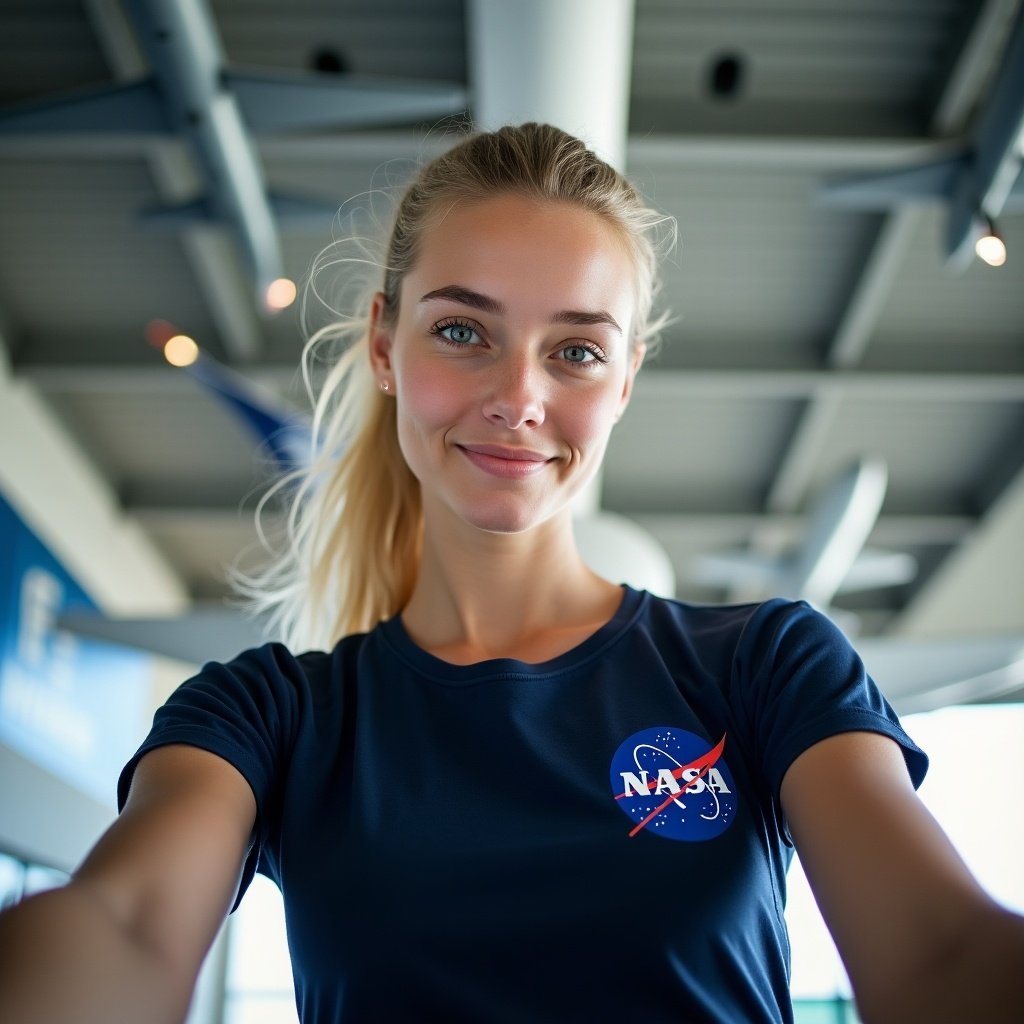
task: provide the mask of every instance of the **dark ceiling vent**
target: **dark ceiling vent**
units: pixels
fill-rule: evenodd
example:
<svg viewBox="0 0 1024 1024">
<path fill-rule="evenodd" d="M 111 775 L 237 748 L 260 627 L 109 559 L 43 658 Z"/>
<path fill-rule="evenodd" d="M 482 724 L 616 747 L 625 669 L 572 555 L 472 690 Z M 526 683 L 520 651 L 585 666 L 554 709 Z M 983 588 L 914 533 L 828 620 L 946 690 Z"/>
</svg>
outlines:
<svg viewBox="0 0 1024 1024">
<path fill-rule="evenodd" d="M 346 74 L 349 70 L 348 62 L 344 55 L 332 48 L 322 48 L 315 51 L 311 57 L 310 64 L 311 69 L 318 72 L 333 74 Z"/>
<path fill-rule="evenodd" d="M 715 98 L 726 99 L 733 99 L 741 92 L 745 71 L 745 62 L 742 56 L 736 53 L 723 53 L 718 55 L 712 60 L 709 78 L 709 88 L 711 93 Z"/>
</svg>

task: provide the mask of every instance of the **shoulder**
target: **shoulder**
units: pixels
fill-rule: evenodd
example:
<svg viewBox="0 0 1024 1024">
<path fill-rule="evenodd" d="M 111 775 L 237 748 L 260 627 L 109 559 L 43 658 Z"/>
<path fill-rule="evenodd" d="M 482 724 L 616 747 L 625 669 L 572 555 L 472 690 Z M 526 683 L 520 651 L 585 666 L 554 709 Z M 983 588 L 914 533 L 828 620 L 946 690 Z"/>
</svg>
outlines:
<svg viewBox="0 0 1024 1024">
<path fill-rule="evenodd" d="M 338 717 L 346 699 L 345 695 L 365 634 L 345 638 L 330 651 L 308 651 L 297 654 L 281 643 L 273 642 L 243 651 L 227 662 L 207 662 L 196 674 L 179 685 L 156 712 L 153 727 L 141 752 L 170 742 L 194 744 L 222 755 L 237 765 L 257 761 L 252 752 L 283 751 L 293 746 L 298 737 L 324 717 Z"/>
<path fill-rule="evenodd" d="M 715 604 L 692 602 L 645 593 L 646 600 L 642 608 L 642 616 L 649 619 L 675 622 L 683 627 L 699 631 L 742 633 L 750 623 L 780 620 L 789 615 L 808 612 L 813 616 L 823 617 L 804 601 L 795 601 L 782 598 L 772 598 L 764 601 L 729 604 Z"/>
<path fill-rule="evenodd" d="M 700 604 L 649 595 L 639 618 L 642 627 L 649 629 L 660 638 L 676 637 L 706 656 L 716 655 L 730 662 L 741 659 L 748 669 L 755 670 L 782 645 L 797 642 L 803 644 L 846 642 L 841 633 L 829 619 L 805 602 L 776 598 L 761 602 L 716 605 Z"/>
<path fill-rule="evenodd" d="M 652 597 L 640 620 L 662 657 L 691 677 L 695 674 L 716 684 L 740 709 L 783 699 L 798 698 L 807 688 L 815 699 L 827 700 L 855 691 L 877 703 L 861 659 L 841 630 L 828 617 L 805 602 L 778 598 L 756 603 L 729 605 L 700 605 Z"/>
<path fill-rule="evenodd" d="M 170 698 L 169 703 L 184 699 L 195 690 L 218 690 L 231 689 L 253 693 L 262 692 L 298 697 L 314 695 L 327 688 L 335 688 L 344 682 L 346 671 L 357 657 L 368 635 L 357 634 L 342 638 L 331 651 L 309 650 L 296 653 L 281 642 L 270 642 L 241 652 L 229 661 L 205 663 L 198 673 L 182 684 Z"/>
<path fill-rule="evenodd" d="M 364 636 L 345 637 L 331 652 L 309 651 L 296 654 L 276 641 L 243 651 L 227 662 L 209 662 L 177 688 L 157 710 L 148 736 L 121 774 L 118 798 L 123 805 L 135 766 L 149 750 L 172 744 L 195 746 L 220 756 L 241 771 L 258 795 L 269 790 L 279 762 L 320 720 L 340 718 L 345 699 L 347 664 L 356 656 Z"/>
</svg>

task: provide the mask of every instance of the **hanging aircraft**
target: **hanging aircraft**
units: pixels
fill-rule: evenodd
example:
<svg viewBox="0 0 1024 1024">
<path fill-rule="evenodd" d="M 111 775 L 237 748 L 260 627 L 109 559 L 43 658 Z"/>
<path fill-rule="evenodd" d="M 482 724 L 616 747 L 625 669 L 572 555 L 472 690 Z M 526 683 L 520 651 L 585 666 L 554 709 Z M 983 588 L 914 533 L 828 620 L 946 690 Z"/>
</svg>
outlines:
<svg viewBox="0 0 1024 1024">
<path fill-rule="evenodd" d="M 869 174 L 839 178 L 824 185 L 821 196 L 824 203 L 841 208 L 885 211 L 904 204 L 940 201 L 949 206 L 944 243 L 945 255 L 950 269 L 961 270 L 969 265 L 975 253 L 994 265 L 1002 265 L 1007 256 L 994 222 L 1002 211 L 1024 209 L 1024 178 L 1020 174 L 1024 157 L 1024 7 L 1017 14 L 998 72 L 985 104 L 975 120 L 970 138 L 947 157 Z M 980 239 L 991 240 L 987 248 L 977 248 Z"/>
<path fill-rule="evenodd" d="M 744 550 L 704 554 L 695 561 L 692 576 L 695 582 L 742 590 L 745 595 L 780 596 L 807 600 L 819 607 L 827 609 L 836 594 L 902 584 L 912 580 L 917 570 L 915 559 L 905 553 L 873 551 L 864 547 L 881 511 L 889 473 L 883 460 L 865 456 L 837 475 L 820 491 L 807 516 L 800 545 L 781 555 L 767 556 Z"/>
</svg>

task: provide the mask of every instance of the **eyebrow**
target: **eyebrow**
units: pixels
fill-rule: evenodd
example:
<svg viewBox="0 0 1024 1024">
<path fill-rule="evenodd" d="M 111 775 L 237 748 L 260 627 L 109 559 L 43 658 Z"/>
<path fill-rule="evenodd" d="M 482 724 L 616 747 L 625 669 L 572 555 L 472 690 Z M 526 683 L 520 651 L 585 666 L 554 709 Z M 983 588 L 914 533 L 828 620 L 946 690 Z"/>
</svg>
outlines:
<svg viewBox="0 0 1024 1024">
<path fill-rule="evenodd" d="M 460 285 L 454 284 L 439 288 L 425 294 L 419 299 L 420 304 L 439 299 L 444 299 L 456 302 L 496 316 L 505 316 L 508 308 L 496 299 Z M 561 310 L 551 316 L 551 322 L 579 326 L 602 325 L 608 326 L 621 334 L 622 329 L 615 319 L 607 312 L 602 310 L 591 311 L 571 310 Z"/>
</svg>

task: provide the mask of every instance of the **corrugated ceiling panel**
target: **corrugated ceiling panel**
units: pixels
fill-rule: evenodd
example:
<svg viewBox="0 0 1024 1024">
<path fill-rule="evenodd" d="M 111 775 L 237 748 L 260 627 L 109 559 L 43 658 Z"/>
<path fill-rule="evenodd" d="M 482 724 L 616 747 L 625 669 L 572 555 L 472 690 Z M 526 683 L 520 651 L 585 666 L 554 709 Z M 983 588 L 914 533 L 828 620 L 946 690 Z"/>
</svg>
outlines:
<svg viewBox="0 0 1024 1024">
<path fill-rule="evenodd" d="M 47 400 L 91 459 L 108 477 L 128 504 L 166 502 L 188 506 L 201 493 L 213 503 L 226 501 L 230 508 L 263 479 L 261 459 L 254 441 L 230 412 L 196 385 L 195 393 L 134 393 L 122 392 L 76 394 L 48 393 Z"/>
<path fill-rule="evenodd" d="M 884 363 L 887 347 L 914 344 L 921 350 L 922 361 L 928 358 L 927 348 L 939 344 L 960 344 L 977 354 L 985 347 L 1016 346 L 1024 356 L 1024 290 L 1020 264 L 1024 257 L 1024 217 L 1017 215 L 1000 218 L 999 226 L 1008 248 L 1008 261 L 1002 268 L 991 268 L 974 259 L 962 274 L 948 270 L 943 260 L 946 212 L 937 207 L 924 212 L 918 229 L 914 234 L 907 255 L 894 278 L 876 330 L 869 357 L 871 363 Z"/>
<path fill-rule="evenodd" d="M 213 10 L 228 58 L 239 65 L 259 65 L 309 70 L 318 51 L 328 50 L 340 57 L 345 70 L 357 73 L 462 81 L 466 73 L 463 7 L 461 0 L 427 0 L 411 3 L 406 0 L 383 0 L 371 3 L 340 3 L 335 0 L 305 0 L 288 4 L 287 13 L 273 0 L 215 0 Z"/>
<path fill-rule="evenodd" d="M 758 510 L 786 439 L 790 434 L 797 411 L 795 403 L 753 400 L 740 404 L 712 399 L 674 398 L 655 392 L 648 393 L 640 379 L 625 417 L 612 435 L 605 463 L 604 506 L 626 514 L 718 511 L 749 512 Z"/>
<path fill-rule="evenodd" d="M 158 200 L 147 169 L 142 164 L 111 160 L 65 162 L 0 159 L 0 217 L 6 242 L 0 249 L 0 294 L 14 326 L 31 325 L 31 359 L 45 362 L 57 357 L 86 362 L 90 357 L 132 359 L 126 340 L 135 337 L 142 346 L 142 331 L 151 318 L 164 317 L 204 337 L 214 337 L 213 327 L 186 262 L 179 239 L 172 233 L 139 231 L 138 211 Z"/>
<path fill-rule="evenodd" d="M 885 506 L 887 512 L 978 513 L 979 496 L 1011 446 L 1021 446 L 1024 406 L 1015 402 L 995 402 L 915 400 L 909 397 L 902 402 L 849 399 L 843 403 L 827 435 L 808 488 L 811 494 L 849 463 L 863 455 L 883 457 L 889 468 L 889 484 Z"/>
<path fill-rule="evenodd" d="M 679 250 L 662 267 L 679 322 L 668 333 L 673 340 L 660 361 L 662 365 L 802 365 L 815 361 L 836 328 L 837 309 L 845 302 L 876 228 L 876 217 L 820 209 L 813 201 L 820 179 L 807 173 L 726 167 L 682 169 L 669 180 L 662 171 L 646 174 L 641 167 L 630 172 L 658 207 L 678 218 Z"/>
<path fill-rule="evenodd" d="M 198 599 L 215 599 L 231 593 L 226 580 L 228 567 L 251 568 L 262 558 L 253 512 L 246 509 L 214 516 L 205 516 L 176 513 L 170 515 L 143 513 L 139 517 L 150 537 L 181 573 L 192 596 Z"/>
<path fill-rule="evenodd" d="M 973 6 L 968 0 L 937 0 L 933 2 L 858 3 L 854 0 L 763 5 L 739 0 L 680 4 L 661 0 L 638 0 L 630 125 L 636 131 L 782 131 L 801 134 L 809 131 L 835 135 L 872 132 L 897 133 L 923 128 L 939 82 L 959 44 Z M 741 68 L 735 91 L 724 98 L 711 87 L 715 67 L 723 57 L 739 58 Z"/>
<path fill-rule="evenodd" d="M 286 272 L 297 282 L 306 282 L 314 267 L 318 267 L 316 287 L 325 302 L 341 309 L 348 308 L 339 294 L 355 279 L 369 273 L 363 264 L 347 265 L 343 261 L 359 254 L 358 249 L 344 242 L 354 233 L 373 239 L 383 239 L 392 210 L 391 194 L 397 196 L 414 169 L 415 159 L 315 159 L 302 163 L 275 157 L 265 161 L 268 182 L 283 192 L 317 198 L 339 213 L 333 217 L 325 215 L 323 220 L 283 232 L 282 245 Z M 266 323 L 267 354 L 270 358 L 286 362 L 297 360 L 303 338 L 296 307 Z M 320 326 L 329 318 L 328 307 L 311 297 L 309 306 L 310 324 Z"/>
<path fill-rule="evenodd" d="M 93 34 L 81 0 L 5 0 L 2 11 L 3 30 L 0 34 L 0 103 L 12 103 L 111 80 L 110 71 Z"/>
<path fill-rule="evenodd" d="M 933 77 L 936 62 L 945 48 L 952 19 L 958 15 L 956 3 L 933 4 L 933 17 L 901 16 L 897 5 L 883 16 L 870 16 L 854 3 L 841 11 L 802 6 L 800 10 L 755 9 L 748 5 L 741 18 L 726 5 L 699 10 L 653 12 L 641 1 L 638 8 L 633 86 L 638 95 L 693 97 L 705 94 L 709 64 L 722 55 L 738 54 L 747 64 L 744 93 L 762 100 L 786 100 L 812 97 L 816 102 L 839 99 L 872 102 L 920 97 Z"/>
</svg>

